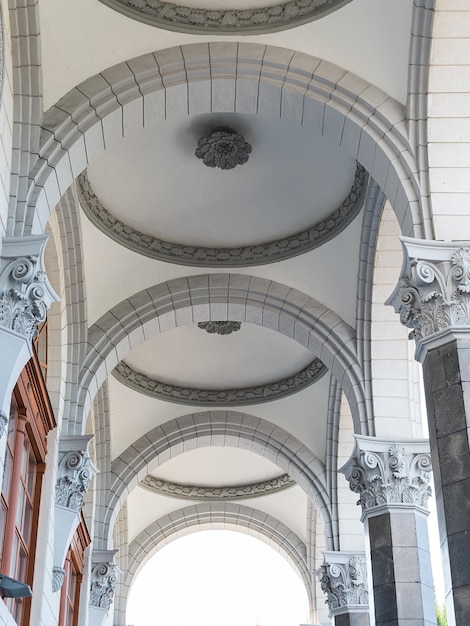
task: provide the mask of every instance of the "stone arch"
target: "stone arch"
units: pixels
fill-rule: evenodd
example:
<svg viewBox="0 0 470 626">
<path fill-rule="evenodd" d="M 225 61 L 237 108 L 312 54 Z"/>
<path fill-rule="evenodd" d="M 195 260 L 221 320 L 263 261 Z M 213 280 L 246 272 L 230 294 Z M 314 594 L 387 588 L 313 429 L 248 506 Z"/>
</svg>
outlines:
<svg viewBox="0 0 470 626">
<path fill-rule="evenodd" d="M 193 447 L 213 445 L 237 447 L 265 457 L 291 476 L 306 493 L 322 517 L 328 549 L 334 549 L 337 539 L 334 535 L 331 513 L 331 497 L 327 486 L 325 466 L 306 446 L 285 430 L 263 419 L 250 415 L 232 411 L 211 411 L 185 415 L 157 427 L 136 441 L 111 463 L 111 472 L 105 505 L 97 513 L 98 517 L 95 521 L 95 537 L 102 545 L 104 549 L 112 543 L 112 531 L 118 512 L 129 492 L 148 474 L 161 464 Z"/>
<path fill-rule="evenodd" d="M 197 532 L 206 526 L 234 530 L 245 533 L 268 544 L 281 554 L 298 573 L 304 585 L 309 600 L 310 612 L 312 612 L 314 603 L 312 592 L 311 576 L 307 564 L 307 555 L 306 546 L 299 537 L 284 524 L 274 517 L 254 508 L 234 503 L 209 503 L 204 506 L 200 504 L 186 507 L 156 520 L 135 538 L 129 546 L 127 576 L 118 584 L 118 592 L 115 597 L 115 616 L 120 618 L 115 623 L 126 623 L 125 614 L 128 594 L 137 575 L 148 560 L 167 544 L 183 536 Z"/>
<path fill-rule="evenodd" d="M 290 50 L 246 42 L 220 43 L 215 42 L 180 46 L 141 56 L 107 69 L 83 82 L 63 97 L 44 115 L 39 155 L 32 169 L 26 218 L 22 227 L 25 234 L 41 232 L 48 216 L 72 182 L 94 158 L 112 144 L 133 132 L 170 117 L 209 112 L 234 112 L 272 116 L 318 130 L 362 164 L 383 189 L 397 214 L 403 234 L 419 237 L 425 236 L 426 225 L 423 221 L 418 170 L 408 138 L 405 107 L 371 84 L 329 62 Z"/>
<path fill-rule="evenodd" d="M 84 419 L 99 388 L 114 367 L 135 345 L 159 333 L 181 325 L 214 319 L 254 323 L 284 334 L 312 351 L 315 356 L 320 358 L 339 382 L 351 405 L 356 432 L 369 433 L 372 423 L 372 415 L 364 389 L 362 372 L 356 353 L 354 331 L 339 316 L 306 294 L 276 282 L 248 275 L 226 274 L 205 274 L 171 280 L 142 291 L 121 302 L 104 315 L 89 329 L 87 352 L 81 368 L 76 421 L 77 435 L 83 427 Z"/>
</svg>

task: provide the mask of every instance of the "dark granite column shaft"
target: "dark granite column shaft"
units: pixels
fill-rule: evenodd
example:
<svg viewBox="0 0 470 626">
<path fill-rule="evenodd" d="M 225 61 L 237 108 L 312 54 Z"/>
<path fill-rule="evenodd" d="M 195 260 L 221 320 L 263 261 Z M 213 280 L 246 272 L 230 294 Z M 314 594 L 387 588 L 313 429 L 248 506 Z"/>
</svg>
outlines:
<svg viewBox="0 0 470 626">
<path fill-rule="evenodd" d="M 362 613 L 350 612 L 350 613 L 339 615 L 334 615 L 334 626 L 370 626 L 369 613 Z"/>
<path fill-rule="evenodd" d="M 423 373 L 430 433 L 431 455 L 433 468 L 444 573 L 447 610 L 449 626 L 470 626 L 470 446 L 469 442 L 470 414 L 470 339 L 456 339 L 442 346 L 428 350 L 423 363 Z"/>
<path fill-rule="evenodd" d="M 365 526 L 369 541 L 372 572 L 375 616 L 375 626 L 430 626 L 436 624 L 435 604 L 426 515 L 412 508 L 391 509 L 380 514 L 365 518 Z"/>
</svg>

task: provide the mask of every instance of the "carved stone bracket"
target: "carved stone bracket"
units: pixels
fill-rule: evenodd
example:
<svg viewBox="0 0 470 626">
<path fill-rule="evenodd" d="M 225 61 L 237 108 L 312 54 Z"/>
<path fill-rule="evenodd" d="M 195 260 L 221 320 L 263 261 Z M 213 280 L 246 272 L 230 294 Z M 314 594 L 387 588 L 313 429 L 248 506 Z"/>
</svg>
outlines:
<svg viewBox="0 0 470 626">
<path fill-rule="evenodd" d="M 402 237 L 404 260 L 398 285 L 385 304 L 393 306 L 399 315 L 401 323 L 411 329 L 410 338 L 415 339 L 417 345 L 416 356 L 420 361 L 425 355 L 425 344 L 436 344 L 450 332 L 470 332 L 470 246 L 468 242 L 454 242 L 450 243 L 421 240 Z"/>
<path fill-rule="evenodd" d="M 107 613 L 113 600 L 117 578 L 120 572 L 114 561 L 114 556 L 118 550 L 111 550 L 109 551 L 94 551 L 92 558 L 92 565 L 90 585 L 90 607 L 94 607 L 98 609 L 104 609 Z"/>
<path fill-rule="evenodd" d="M 322 589 L 327 596 L 326 602 L 330 610 L 330 616 L 353 612 L 367 612 L 369 608 L 367 576 L 365 554 L 359 554 L 343 552 L 324 552 L 324 563 L 317 572 Z"/>
<path fill-rule="evenodd" d="M 68 549 L 80 520 L 80 513 L 83 503 L 83 498 L 89 486 L 90 481 L 98 471 L 91 460 L 88 449 L 92 436 L 62 437 L 59 444 L 59 457 L 58 474 L 56 484 L 54 555 L 54 568 L 58 570 L 62 569 Z"/>
<path fill-rule="evenodd" d="M 427 506 L 427 500 L 431 493 L 430 483 L 431 477 L 431 462 L 428 442 L 424 440 L 413 440 L 399 442 L 355 435 L 356 445 L 351 458 L 340 471 L 345 475 L 349 483 L 351 490 L 359 494 L 363 513 L 362 519 L 384 507 L 395 506 L 413 506 L 425 510 Z"/>
<path fill-rule="evenodd" d="M 88 489 L 90 481 L 98 471 L 92 461 L 88 451 L 91 436 L 80 437 L 62 438 L 60 448 L 58 476 L 56 486 L 56 504 L 73 510 L 79 512 L 83 504 L 83 499 L 84 495 Z"/>
<path fill-rule="evenodd" d="M 59 299 L 47 279 L 44 264 L 44 251 L 48 239 L 48 235 L 4 238 L 2 245 L 2 252 L 0 270 L 0 326 L 20 335 L 29 340 L 37 335 L 36 326 L 45 320 L 47 311 L 52 302 Z"/>
<path fill-rule="evenodd" d="M 54 593 L 60 590 L 63 584 L 65 578 L 66 572 L 64 568 L 57 566 L 53 566 L 52 585 L 52 590 Z"/>
</svg>

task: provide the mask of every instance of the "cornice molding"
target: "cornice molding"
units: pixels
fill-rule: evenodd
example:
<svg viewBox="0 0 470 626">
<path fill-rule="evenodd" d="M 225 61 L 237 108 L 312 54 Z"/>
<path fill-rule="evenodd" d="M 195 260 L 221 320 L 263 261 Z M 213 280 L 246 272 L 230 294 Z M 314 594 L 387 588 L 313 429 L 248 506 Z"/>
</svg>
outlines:
<svg viewBox="0 0 470 626">
<path fill-rule="evenodd" d="M 114 368 L 113 373 L 117 380 L 134 390 L 157 399 L 174 403 L 195 406 L 243 406 L 273 401 L 298 392 L 309 386 L 321 378 L 327 371 L 326 366 L 318 359 L 314 359 L 310 365 L 293 375 L 278 381 L 252 387 L 224 389 L 199 389 L 182 387 L 161 382 L 135 370 L 122 361 Z"/>
<path fill-rule="evenodd" d="M 82 173 L 77 179 L 77 188 L 82 208 L 92 223 L 105 234 L 118 243 L 142 255 L 162 261 L 186 266 L 207 267 L 245 267 L 273 263 L 306 253 L 322 245 L 336 236 L 350 224 L 362 208 L 367 188 L 368 176 L 365 169 L 358 164 L 356 170 L 354 181 L 350 192 L 339 208 L 334 211 L 327 217 L 307 229 L 292 235 L 266 243 L 232 248 L 214 248 L 186 245 L 165 241 L 138 231 L 127 225 L 112 215 L 103 205 L 94 192 L 86 173 Z"/>
<path fill-rule="evenodd" d="M 209 487 L 174 483 L 162 480 L 149 475 L 144 478 L 139 485 L 149 490 L 165 496 L 175 497 L 180 499 L 221 501 L 226 500 L 237 500 L 263 496 L 289 488 L 296 484 L 287 473 L 278 477 L 264 481 L 240 485 L 213 487 Z"/>
<path fill-rule="evenodd" d="M 393 306 L 399 315 L 401 323 L 412 330 L 409 337 L 416 340 L 416 357 L 421 361 L 426 353 L 425 343 L 449 342 L 449 334 L 470 331 L 470 247 L 468 242 L 443 242 L 423 240 L 401 237 L 404 259 L 398 285 L 385 304 Z"/>
<path fill-rule="evenodd" d="M 100 0 L 106 5 L 127 16 L 157 27 L 182 32 L 210 33 L 220 35 L 231 34 L 275 32 L 294 27 L 314 20 L 347 4 L 351 0 L 292 0 L 271 6 L 248 9 L 209 10 L 211 9 L 190 7 L 160 0 Z"/>
</svg>

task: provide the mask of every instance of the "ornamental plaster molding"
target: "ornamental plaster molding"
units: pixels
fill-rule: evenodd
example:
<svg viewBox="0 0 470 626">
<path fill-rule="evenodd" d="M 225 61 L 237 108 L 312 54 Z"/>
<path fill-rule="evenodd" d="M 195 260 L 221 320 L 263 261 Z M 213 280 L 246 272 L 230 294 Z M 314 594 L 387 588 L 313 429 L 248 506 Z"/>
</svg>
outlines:
<svg viewBox="0 0 470 626">
<path fill-rule="evenodd" d="M 349 482 L 350 489 L 360 495 L 360 502 L 363 512 L 363 518 L 381 507 L 398 506 L 413 506 L 423 509 L 427 509 L 427 501 L 431 493 L 430 483 L 431 477 L 431 461 L 428 442 L 424 440 L 414 440 L 398 442 L 391 440 L 381 440 L 376 438 L 355 435 L 356 443 L 351 459 L 340 470 Z"/>
<path fill-rule="evenodd" d="M 317 573 L 322 589 L 327 596 L 326 602 L 330 610 L 330 616 L 353 612 L 369 611 L 367 574 L 365 554 L 356 554 L 341 552 L 324 552 L 324 563 L 320 568 Z"/>
<path fill-rule="evenodd" d="M 91 480 L 98 470 L 92 461 L 88 451 L 88 447 L 92 436 L 86 436 L 84 437 L 67 437 L 61 439 L 59 456 L 58 475 L 56 485 L 56 505 L 70 509 L 79 513 L 82 507 L 84 495 L 87 491 Z"/>
<path fill-rule="evenodd" d="M 25 237 L 12 237 L 4 238 L 2 244 L 2 252 L 0 260 L 0 326 L 25 338 L 28 342 L 37 336 L 37 325 L 45 320 L 48 309 L 53 302 L 60 300 L 52 288 L 46 276 L 44 261 L 44 252 L 49 235 L 36 235 Z"/>
<path fill-rule="evenodd" d="M 0 410 L 0 438 L 4 436 L 9 420 L 8 416 L 6 415 L 4 411 Z"/>
<path fill-rule="evenodd" d="M 105 4 L 130 17 L 161 28 L 183 32 L 211 33 L 220 35 L 231 34 L 274 32 L 286 29 L 315 20 L 347 3 L 351 0 L 292 0 L 271 6 L 248 9 L 238 9 L 234 8 L 213 10 L 204 8 L 192 7 L 159 0 L 100 0 Z"/>
<path fill-rule="evenodd" d="M 214 487 L 208 487 L 173 483 L 162 480 L 150 475 L 146 476 L 140 485 L 149 490 L 163 495 L 181 499 L 218 501 L 225 500 L 237 500 L 262 496 L 277 492 L 296 485 L 295 481 L 291 479 L 288 473 L 284 475 L 264 481 L 242 485 Z"/>
<path fill-rule="evenodd" d="M 240 133 L 229 127 L 216 127 L 209 132 L 206 136 L 202 137 L 198 140 L 195 152 L 195 156 L 203 161 L 204 165 L 208 167 L 216 167 L 223 170 L 229 170 L 234 168 L 247 162 L 252 151 L 252 147 Z"/>
<path fill-rule="evenodd" d="M 120 572 L 118 567 L 114 562 L 114 557 L 117 550 L 112 550 L 108 551 L 93 551 L 92 566 L 90 580 L 90 606 L 108 611 L 113 601 L 117 578 Z"/>
<path fill-rule="evenodd" d="M 60 590 L 63 584 L 65 578 L 66 572 L 64 568 L 59 566 L 53 566 L 52 575 L 52 589 L 53 593 L 54 593 Z"/>
<path fill-rule="evenodd" d="M 399 282 L 386 304 L 391 305 L 400 316 L 401 323 L 412 330 L 409 337 L 416 340 L 417 359 L 425 353 L 424 344 L 434 341 L 440 337 L 448 341 L 448 332 L 470 331 L 470 246 L 468 242 L 443 242 L 420 240 L 401 237 L 404 259 Z"/>
<path fill-rule="evenodd" d="M 86 215 L 98 229 L 118 243 L 138 253 L 157 260 L 189 266 L 204 267 L 241 267 L 272 263 L 299 255 L 315 249 L 333 238 L 345 229 L 358 214 L 362 207 L 366 192 L 368 177 L 366 170 L 358 164 L 356 169 L 355 178 L 350 192 L 339 208 L 334 211 L 327 217 L 308 229 L 271 242 L 233 248 L 211 248 L 186 245 L 165 241 L 138 231 L 127 225 L 112 215 L 103 205 L 94 192 L 85 171 L 77 179 L 77 188 L 81 205 Z"/>
<path fill-rule="evenodd" d="M 205 322 L 199 322 L 198 325 L 199 328 L 204 330 L 210 334 L 227 335 L 231 334 L 240 330 L 241 326 L 241 322 L 231 321 L 209 321 Z"/>
<path fill-rule="evenodd" d="M 327 371 L 326 367 L 319 359 L 315 359 L 307 367 L 291 376 L 281 380 L 253 387 L 222 389 L 201 389 L 189 388 L 168 384 L 149 377 L 133 369 L 122 360 L 114 369 L 113 374 L 117 380 L 134 390 L 157 399 L 175 403 L 196 406 L 243 406 L 273 401 L 291 394 L 297 393 L 320 379 Z"/>
</svg>

